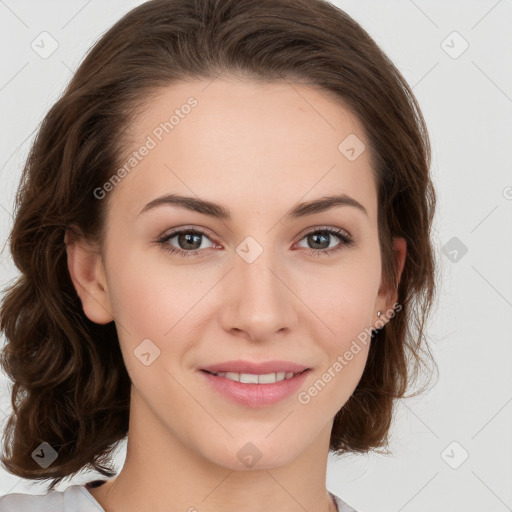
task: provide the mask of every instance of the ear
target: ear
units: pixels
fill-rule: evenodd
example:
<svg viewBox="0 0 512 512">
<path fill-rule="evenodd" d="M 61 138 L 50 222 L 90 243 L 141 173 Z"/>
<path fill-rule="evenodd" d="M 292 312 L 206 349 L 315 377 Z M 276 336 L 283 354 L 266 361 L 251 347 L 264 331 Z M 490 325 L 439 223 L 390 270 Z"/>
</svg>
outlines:
<svg viewBox="0 0 512 512">
<path fill-rule="evenodd" d="M 381 316 L 382 321 L 387 322 L 386 315 L 386 311 L 392 311 L 397 300 L 398 294 L 397 288 L 385 289 L 382 285 L 379 291 L 379 297 L 376 303 L 376 309 L 374 313 L 374 318 L 380 318 L 376 315 L 378 310 L 385 316 Z M 405 239 L 401 237 L 394 237 L 393 239 L 394 255 L 398 265 L 397 282 L 399 282 L 404 268 L 407 248 L 407 245 Z"/>
<path fill-rule="evenodd" d="M 76 291 L 81 300 L 83 310 L 86 316 L 93 322 L 100 324 L 105 324 L 114 321 L 102 258 L 100 253 L 95 246 L 90 244 L 82 237 L 75 236 L 71 237 L 67 229 L 65 236 L 65 241 L 67 252 L 67 260 L 69 273 Z"/>
</svg>

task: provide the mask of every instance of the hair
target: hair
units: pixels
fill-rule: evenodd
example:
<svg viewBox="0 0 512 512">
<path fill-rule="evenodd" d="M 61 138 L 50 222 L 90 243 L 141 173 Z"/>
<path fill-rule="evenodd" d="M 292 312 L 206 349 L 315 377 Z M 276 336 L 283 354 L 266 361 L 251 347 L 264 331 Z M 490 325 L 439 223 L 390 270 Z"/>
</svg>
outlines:
<svg viewBox="0 0 512 512">
<path fill-rule="evenodd" d="M 66 231 L 103 246 L 108 198 L 99 201 L 92 191 L 106 183 L 121 163 L 129 145 L 129 125 L 158 92 L 179 81 L 232 76 L 264 82 L 301 82 L 320 89 L 356 115 L 365 131 L 372 162 L 372 170 L 378 189 L 378 224 L 383 280 L 396 289 L 400 312 L 373 334 L 366 365 L 356 389 L 334 418 L 329 450 L 337 454 L 367 452 L 387 445 L 395 400 L 403 397 L 422 366 L 434 361 L 425 336 L 425 326 L 436 291 L 436 264 L 430 237 L 436 197 L 429 173 L 431 151 L 426 124 L 412 90 L 391 61 L 358 22 L 326 0 L 150 0 L 128 12 L 94 44 L 58 100 L 43 119 L 26 160 L 16 196 L 14 223 L 9 239 L 13 260 L 21 274 L 6 288 L 0 311 L 0 328 L 6 339 L 0 362 L 5 373 L 14 383 L 11 396 L 12 412 L 7 421 L 0 460 L 7 471 L 22 478 L 51 481 L 49 489 L 86 467 L 111 478 L 116 472 L 109 464 L 116 444 L 128 435 L 130 379 L 125 367 L 114 322 L 100 325 L 88 320 L 69 275 L 64 237 Z M 46 468 L 39 466 L 32 453 L 45 441 L 59 454 L 56 460 Z M 393 251 L 392 236 L 404 237 L 408 245 L 402 276 L 398 279 L 398 261 Z"/>
</svg>

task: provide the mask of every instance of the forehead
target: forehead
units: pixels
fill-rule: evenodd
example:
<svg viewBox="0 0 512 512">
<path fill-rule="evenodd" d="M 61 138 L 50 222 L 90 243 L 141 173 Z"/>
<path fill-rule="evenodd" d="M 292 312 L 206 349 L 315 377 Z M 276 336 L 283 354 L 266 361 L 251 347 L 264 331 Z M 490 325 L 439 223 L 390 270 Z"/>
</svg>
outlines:
<svg viewBox="0 0 512 512">
<path fill-rule="evenodd" d="M 128 171 L 112 193 L 111 202 L 135 217 L 150 200 L 167 193 L 177 193 L 211 200 L 226 205 L 234 215 L 263 210 L 280 214 L 296 203 L 336 193 L 346 193 L 366 206 L 370 220 L 376 217 L 376 191 L 364 129 L 355 116 L 327 93 L 309 85 L 282 82 L 274 83 L 245 80 L 218 78 L 212 81 L 201 80 L 175 83 L 159 90 L 148 98 L 130 125 L 129 150 L 122 163 Z M 346 157 L 347 144 L 359 152 L 366 147 L 356 159 Z"/>
</svg>

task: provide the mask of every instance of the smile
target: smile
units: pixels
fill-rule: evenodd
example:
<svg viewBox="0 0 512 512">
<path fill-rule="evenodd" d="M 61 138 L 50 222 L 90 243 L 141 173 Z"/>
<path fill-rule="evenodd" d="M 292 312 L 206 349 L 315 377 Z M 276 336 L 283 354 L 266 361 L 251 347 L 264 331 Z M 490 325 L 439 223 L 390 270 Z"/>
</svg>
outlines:
<svg viewBox="0 0 512 512">
<path fill-rule="evenodd" d="M 289 372 L 282 372 L 263 374 L 238 373 L 232 372 L 207 372 L 213 375 L 246 384 L 272 384 L 281 381 L 290 379 L 299 373 Z"/>
<path fill-rule="evenodd" d="M 247 407 L 269 407 L 289 398 L 297 393 L 312 369 L 306 369 L 299 372 L 279 372 L 262 374 L 229 372 L 212 372 L 204 369 L 198 373 L 203 376 L 211 388 L 225 398 L 239 405 Z"/>
</svg>

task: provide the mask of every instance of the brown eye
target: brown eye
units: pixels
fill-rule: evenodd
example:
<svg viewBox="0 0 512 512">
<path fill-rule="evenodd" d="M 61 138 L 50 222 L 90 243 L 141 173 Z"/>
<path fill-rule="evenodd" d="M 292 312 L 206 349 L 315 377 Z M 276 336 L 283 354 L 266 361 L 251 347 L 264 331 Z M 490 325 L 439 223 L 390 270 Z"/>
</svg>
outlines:
<svg viewBox="0 0 512 512">
<path fill-rule="evenodd" d="M 313 256 L 330 255 L 353 244 L 353 240 L 347 232 L 338 228 L 325 227 L 314 231 L 311 231 L 304 236 L 302 240 L 306 239 L 306 242 L 310 250 L 309 254 Z M 340 242 L 333 247 L 330 246 L 331 242 L 337 238 Z"/>
<path fill-rule="evenodd" d="M 159 240 L 158 242 L 164 250 L 187 257 L 190 256 L 194 256 L 201 252 L 206 247 L 201 247 L 203 239 L 211 240 L 206 233 L 200 230 L 184 229 L 180 229 L 172 232 Z M 178 247 L 172 246 L 169 242 L 175 237 Z"/>
</svg>

